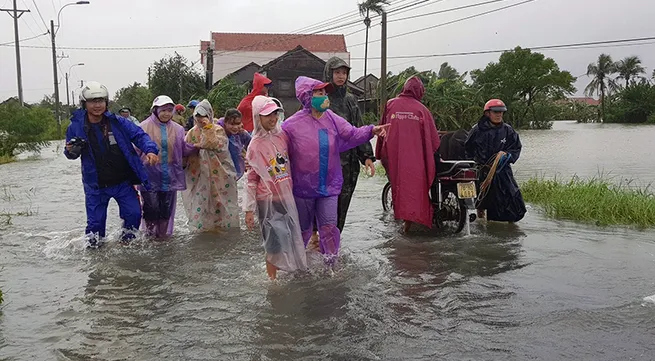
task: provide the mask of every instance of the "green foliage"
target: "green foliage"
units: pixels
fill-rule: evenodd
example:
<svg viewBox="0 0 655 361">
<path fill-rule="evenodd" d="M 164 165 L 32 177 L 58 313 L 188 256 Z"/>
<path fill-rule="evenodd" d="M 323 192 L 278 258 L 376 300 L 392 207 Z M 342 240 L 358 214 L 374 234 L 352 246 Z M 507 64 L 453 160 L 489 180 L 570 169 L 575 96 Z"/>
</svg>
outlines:
<svg viewBox="0 0 655 361">
<path fill-rule="evenodd" d="M 47 133 L 56 123 L 50 110 L 40 107 L 21 107 L 19 103 L 15 101 L 8 101 L 0 105 L 0 156 L 11 157 L 15 155 L 27 151 L 38 152 L 50 143 L 46 142 Z"/>
<path fill-rule="evenodd" d="M 597 122 L 599 119 L 598 107 L 596 106 L 589 105 L 585 103 L 573 101 L 566 101 L 558 104 L 558 114 L 555 120 L 575 120 L 579 123 L 586 123 Z"/>
<path fill-rule="evenodd" d="M 641 64 L 641 60 L 636 56 L 631 56 L 619 61 L 615 64 L 616 70 L 619 75 L 616 79 L 621 79 L 625 80 L 625 86 L 626 88 L 635 83 L 637 79 L 643 79 L 642 74 L 645 74 L 645 70 Z"/>
<path fill-rule="evenodd" d="M 560 219 L 566 219 L 591 223 L 602 226 L 615 225 L 630 225 L 644 228 L 655 226 L 655 196 L 647 189 L 633 188 L 629 183 L 615 184 L 608 179 L 601 178 L 582 179 L 575 177 L 566 182 L 533 178 L 522 184 L 522 193 L 526 201 L 543 207 L 547 215 Z"/>
<path fill-rule="evenodd" d="M 227 78 L 221 80 L 215 87 L 211 89 L 207 97 L 213 108 L 215 113 L 215 117 L 218 118 L 222 117 L 229 108 L 236 108 L 239 103 L 247 94 L 247 89 L 245 85 L 239 85 L 232 78 Z"/>
<path fill-rule="evenodd" d="M 479 119 L 482 113 L 483 108 L 482 106 L 483 102 L 479 90 L 472 87 L 459 78 L 455 79 L 445 79 L 434 76 L 427 82 L 426 91 L 423 102 L 431 111 L 435 120 L 438 130 L 447 130 L 470 129 Z"/>
<path fill-rule="evenodd" d="M 379 124 L 379 116 L 372 112 L 368 112 L 362 115 L 362 120 L 365 126 L 366 125 L 375 125 Z"/>
<path fill-rule="evenodd" d="M 575 79 L 569 71 L 561 71 L 555 61 L 539 53 L 534 53 L 529 49 L 523 49 L 517 46 L 514 50 L 505 52 L 500 57 L 498 63 L 489 63 L 485 69 L 472 71 L 471 75 L 474 82 L 474 87 L 479 88 L 484 99 L 500 98 L 508 105 L 508 112 L 505 119 L 516 128 L 525 128 L 533 126 L 544 127 L 543 119 L 549 117 L 539 113 L 543 109 L 536 109 L 535 105 L 550 99 L 559 99 L 576 91 L 574 85 Z"/>
<path fill-rule="evenodd" d="M 373 12 L 379 15 L 383 12 L 383 5 L 389 5 L 389 0 L 366 0 L 358 4 L 358 8 L 360 15 L 368 17 L 369 12 Z"/>
<path fill-rule="evenodd" d="M 637 84 L 633 84 L 617 93 L 607 99 L 607 113 L 604 121 L 608 122 L 625 123 L 644 123 L 652 119 L 655 112 L 655 87 L 646 82 Z"/>
<path fill-rule="evenodd" d="M 160 95 L 167 95 L 177 103 L 185 103 L 194 98 L 203 98 L 206 93 L 204 79 L 202 75 L 191 67 L 187 59 L 176 52 L 175 55 L 167 57 L 155 62 L 149 69 L 149 77 L 148 86 L 151 92 L 153 98 Z"/>
<path fill-rule="evenodd" d="M 445 62 L 441 64 L 437 77 L 440 79 L 455 81 L 461 78 L 461 76 L 457 70 L 448 64 L 448 62 Z"/>
<path fill-rule="evenodd" d="M 150 114 L 150 110 L 154 97 L 148 87 L 144 86 L 137 82 L 131 85 L 120 89 L 115 93 L 114 102 L 110 106 L 110 111 L 117 113 L 120 108 L 125 107 L 130 107 L 133 116 L 140 120 L 144 119 Z"/>
<path fill-rule="evenodd" d="M 0 292 L 0 304 L 2 304 L 4 300 L 3 298 L 3 294 L 1 289 Z"/>
</svg>

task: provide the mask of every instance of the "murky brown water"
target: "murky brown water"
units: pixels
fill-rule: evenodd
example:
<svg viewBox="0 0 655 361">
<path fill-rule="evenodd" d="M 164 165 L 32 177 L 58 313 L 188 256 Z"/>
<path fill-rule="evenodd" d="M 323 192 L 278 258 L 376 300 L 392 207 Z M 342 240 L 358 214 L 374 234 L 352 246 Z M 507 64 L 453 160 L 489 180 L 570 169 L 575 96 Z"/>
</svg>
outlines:
<svg viewBox="0 0 655 361">
<path fill-rule="evenodd" d="M 444 238 L 437 235 L 400 236 L 391 216 L 383 213 L 379 197 L 384 180 L 361 178 L 343 237 L 343 269 L 330 279 L 317 268 L 308 275 L 283 277 L 277 285 L 266 280 L 262 251 L 256 234 L 243 231 L 218 235 L 190 235 L 184 227 L 184 212 L 179 212 L 175 239 L 162 244 L 140 240 L 127 248 L 113 243 L 95 253 L 83 249 L 84 212 L 79 163 L 69 161 L 52 149 L 45 151 L 41 159 L 0 166 L 0 212 L 26 213 L 0 225 L 0 287 L 5 293 L 5 304 L 0 307 L 0 360 L 650 360 L 655 359 L 655 305 L 642 299 L 655 293 L 655 233 L 620 229 L 605 229 L 546 219 L 533 209 L 517 226 L 477 224 L 471 237 Z M 655 137 L 655 128 L 557 123 L 553 131 L 521 133 L 525 151 L 516 167 L 519 178 L 534 175 L 596 175 L 600 169 L 648 184 L 655 178 L 655 165 L 649 140 Z M 116 239 L 119 221 L 116 205 L 111 203 L 108 230 Z"/>
</svg>

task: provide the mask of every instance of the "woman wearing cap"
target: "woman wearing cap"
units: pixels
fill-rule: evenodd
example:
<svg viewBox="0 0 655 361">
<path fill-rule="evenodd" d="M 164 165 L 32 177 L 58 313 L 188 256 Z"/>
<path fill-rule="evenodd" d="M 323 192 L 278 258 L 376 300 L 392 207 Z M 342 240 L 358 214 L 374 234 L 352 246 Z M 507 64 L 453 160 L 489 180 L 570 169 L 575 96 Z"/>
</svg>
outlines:
<svg viewBox="0 0 655 361">
<path fill-rule="evenodd" d="M 151 110 L 152 114 L 139 125 L 149 135 L 159 148 L 160 160 L 157 164 L 146 166 L 146 170 L 151 184 L 151 189 L 140 188 L 143 205 L 143 217 L 145 229 L 147 235 L 161 238 L 172 235 L 174 222 L 177 195 L 177 191 L 186 190 L 186 182 L 182 165 L 184 157 L 197 153 L 197 148 L 185 142 L 184 137 L 184 128 L 178 124 L 171 121 L 174 111 L 175 104 L 169 96 L 161 95 L 154 99 Z"/>
<path fill-rule="evenodd" d="M 188 223 L 192 230 L 199 231 L 216 231 L 223 228 L 239 228 L 239 213 L 236 180 L 237 174 L 228 148 L 229 142 L 224 128 L 217 124 L 211 104 L 205 99 L 195 106 L 194 113 L 194 125 L 186 136 L 186 141 L 200 148 L 199 155 L 188 157 L 188 165 L 185 170 L 188 187 L 187 191 L 183 192 L 183 200 L 188 219 Z"/>
<path fill-rule="evenodd" d="M 518 185 L 513 176 L 511 165 L 519 159 L 522 147 L 518 133 L 508 124 L 503 122 L 503 115 L 508 109 L 501 99 L 491 99 L 485 104 L 483 116 L 471 130 L 465 144 L 467 159 L 474 159 L 478 164 L 487 165 L 500 156 L 500 160 L 488 192 L 480 201 L 478 208 L 478 217 L 484 218 L 486 209 L 486 219 L 492 221 L 516 222 L 522 219 L 526 212 L 526 208 Z M 487 177 L 490 167 L 484 166 L 480 175 L 482 180 Z"/>
<path fill-rule="evenodd" d="M 244 207 L 246 223 L 249 229 L 254 228 L 254 212 L 257 212 L 266 255 L 266 268 L 269 278 L 276 279 L 277 269 L 290 272 L 307 268 L 306 256 L 291 182 L 287 138 L 280 128 L 278 118 L 281 108 L 273 99 L 258 95 L 253 99 L 254 129 L 253 136 L 247 152 L 247 158 L 250 168 L 248 172 Z"/>
<path fill-rule="evenodd" d="M 340 232 L 337 226 L 338 214 L 338 199 L 343 182 L 340 153 L 369 141 L 375 135 L 384 135 L 387 126 L 372 126 L 355 127 L 329 109 L 328 93 L 333 90 L 332 84 L 301 76 L 295 82 L 296 96 L 304 108 L 286 120 L 281 126 L 289 138 L 289 157 L 291 164 L 294 194 L 299 214 L 303 239 L 306 246 L 312 234 L 314 219 L 316 222 L 320 237 L 320 249 L 328 266 L 333 266 L 337 259 L 340 243 Z"/>
</svg>

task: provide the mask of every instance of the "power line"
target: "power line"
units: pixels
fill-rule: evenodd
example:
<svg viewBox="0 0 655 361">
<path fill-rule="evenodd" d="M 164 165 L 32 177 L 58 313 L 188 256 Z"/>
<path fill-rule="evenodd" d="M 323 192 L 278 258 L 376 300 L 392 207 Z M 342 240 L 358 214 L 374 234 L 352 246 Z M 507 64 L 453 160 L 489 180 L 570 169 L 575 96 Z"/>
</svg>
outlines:
<svg viewBox="0 0 655 361">
<path fill-rule="evenodd" d="M 507 1 L 509 0 L 492 0 L 488 1 L 479 3 L 471 4 L 463 6 L 441 10 L 427 13 L 419 14 L 402 18 L 393 19 L 388 21 L 389 23 L 399 21 L 414 19 L 427 16 L 444 13 L 476 7 L 490 4 L 500 2 Z"/>
<path fill-rule="evenodd" d="M 439 27 L 452 24 L 463 21 L 500 11 L 532 2 L 537 0 L 525 0 L 525 1 L 484 12 L 447 22 L 438 24 L 404 33 L 399 34 L 386 38 L 391 39 L 413 34 L 427 30 L 433 29 Z M 350 46 L 350 48 L 365 45 L 365 41 L 364 43 L 360 43 Z M 379 39 L 369 41 L 369 44 L 382 41 Z"/>
<path fill-rule="evenodd" d="M 48 32 L 33 36 L 28 38 L 20 39 L 19 42 L 35 39 L 48 34 Z M 16 42 L 12 41 L 11 42 L 1 43 L 0 42 L 0 46 L 11 46 Z M 29 47 L 27 46 L 21 45 L 21 47 Z M 43 47 L 46 48 L 48 47 Z"/>
<path fill-rule="evenodd" d="M 636 46 L 655 44 L 655 36 L 649 37 L 635 38 L 612 40 L 585 42 L 539 46 L 527 47 L 523 49 L 538 50 L 570 50 L 587 49 L 613 47 Z M 469 51 L 461 52 L 419 55 L 392 56 L 387 59 L 412 59 L 407 62 L 403 62 L 392 65 L 394 67 L 414 62 L 418 59 L 420 60 L 425 59 L 439 57 L 447 57 L 488 54 L 501 53 L 514 49 L 497 49 L 495 50 Z M 379 57 L 368 58 L 371 59 L 379 59 Z M 354 59 L 363 60 L 363 58 L 352 58 Z M 645 43 L 634 44 L 637 42 L 643 42 Z M 371 70 L 380 70 L 378 68 Z M 620 44 L 622 43 L 630 43 L 628 44 Z"/>
<path fill-rule="evenodd" d="M 35 0 L 32 0 L 32 2 L 33 2 L 38 14 L 41 19 L 44 26 L 46 30 L 49 29 L 49 28 L 44 19 L 39 9 L 37 4 L 36 4 Z"/>
</svg>

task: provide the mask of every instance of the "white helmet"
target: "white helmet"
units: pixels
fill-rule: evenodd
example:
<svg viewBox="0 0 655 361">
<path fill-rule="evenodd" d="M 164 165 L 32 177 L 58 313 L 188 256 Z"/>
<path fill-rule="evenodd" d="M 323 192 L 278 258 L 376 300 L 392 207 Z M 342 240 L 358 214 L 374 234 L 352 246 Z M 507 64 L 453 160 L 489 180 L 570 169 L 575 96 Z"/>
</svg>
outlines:
<svg viewBox="0 0 655 361">
<path fill-rule="evenodd" d="M 109 94 L 107 88 L 103 85 L 95 81 L 91 81 L 86 83 L 80 95 L 80 100 L 85 101 L 93 99 L 103 98 L 107 100 L 109 99 Z"/>
<path fill-rule="evenodd" d="M 172 99 L 168 96 L 164 95 L 160 95 L 154 99 L 151 108 L 151 112 L 155 107 L 159 107 L 168 104 L 170 104 L 174 106 L 175 104 Z"/>
</svg>

